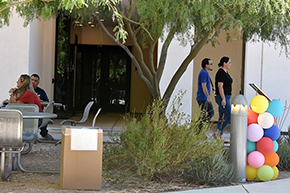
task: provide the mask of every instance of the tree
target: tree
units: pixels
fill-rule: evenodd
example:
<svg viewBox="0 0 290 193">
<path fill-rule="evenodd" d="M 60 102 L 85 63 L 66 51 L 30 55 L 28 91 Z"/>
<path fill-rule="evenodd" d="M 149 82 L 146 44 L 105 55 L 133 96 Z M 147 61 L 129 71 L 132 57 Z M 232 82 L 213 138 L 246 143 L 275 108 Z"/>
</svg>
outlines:
<svg viewBox="0 0 290 193">
<path fill-rule="evenodd" d="M 289 35 L 289 26 L 290 1 L 282 0 L 247 0 L 243 1 L 237 0 L 152 0 L 129 0 L 125 1 L 111 0 L 79 0 L 75 1 L 71 0 L 26 0 L 30 3 L 21 4 L 17 4 L 17 10 L 28 22 L 35 18 L 39 18 L 41 15 L 47 17 L 58 14 L 58 10 L 67 11 L 72 18 L 83 20 L 90 19 L 94 16 L 100 22 L 100 26 L 123 48 L 127 51 L 137 68 L 140 76 L 146 83 L 150 91 L 153 98 L 162 98 L 165 102 L 169 100 L 179 80 L 187 68 L 189 64 L 195 57 L 205 44 L 210 42 L 214 46 L 217 42 L 217 38 L 221 30 L 229 31 L 235 29 L 235 34 L 227 33 L 227 41 L 241 38 L 245 41 L 257 41 L 274 42 L 282 47 L 285 52 L 288 53 Z M 182 62 L 170 82 L 163 97 L 160 92 L 159 83 L 166 65 L 167 51 L 174 37 L 179 39 L 182 44 L 190 43 L 192 46 L 192 50 Z M 113 18 L 117 20 L 114 37 L 108 32 L 100 19 L 100 14 L 106 15 L 113 13 Z M 155 50 L 159 39 L 165 40 L 162 46 L 162 51 L 157 66 L 155 63 L 153 56 Z M 134 47 L 137 51 L 136 59 L 123 43 L 128 35 L 132 38 Z M 1 11 L 3 6 L 15 1 L 9 0 L 0 3 L 0 17 L 7 21 L 9 11 Z M 149 54 L 144 56 L 141 47 L 149 47 Z M 145 64 L 144 57 L 149 57 L 149 63 Z M 194 29 L 194 34 L 190 33 L 190 29 Z M 95 14 L 96 10 L 100 13 Z"/>
</svg>

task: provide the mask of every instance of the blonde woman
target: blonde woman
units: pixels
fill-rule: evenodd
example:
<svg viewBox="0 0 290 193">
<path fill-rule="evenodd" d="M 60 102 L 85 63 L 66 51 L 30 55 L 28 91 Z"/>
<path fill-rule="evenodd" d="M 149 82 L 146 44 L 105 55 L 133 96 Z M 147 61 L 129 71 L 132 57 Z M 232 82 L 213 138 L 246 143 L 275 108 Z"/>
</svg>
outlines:
<svg viewBox="0 0 290 193">
<path fill-rule="evenodd" d="M 19 103 L 34 104 L 38 105 L 39 109 L 39 112 L 42 112 L 42 107 L 40 101 L 33 88 L 30 75 L 22 74 L 19 78 L 17 82 L 17 86 L 16 88 L 12 88 L 9 90 L 10 100 L 9 98 L 9 103 Z"/>
</svg>

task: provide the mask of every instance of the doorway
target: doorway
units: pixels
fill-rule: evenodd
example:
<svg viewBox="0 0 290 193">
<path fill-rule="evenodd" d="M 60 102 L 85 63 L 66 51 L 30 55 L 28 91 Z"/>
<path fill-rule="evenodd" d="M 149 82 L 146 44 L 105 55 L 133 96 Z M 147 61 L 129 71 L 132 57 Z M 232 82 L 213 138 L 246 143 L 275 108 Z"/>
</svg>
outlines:
<svg viewBox="0 0 290 193">
<path fill-rule="evenodd" d="M 71 101 L 75 111 L 82 111 L 90 100 L 95 102 L 92 109 L 96 110 L 101 107 L 103 112 L 128 112 L 130 108 L 130 86 L 131 64 L 131 59 L 123 49 L 117 46 L 80 45 L 71 45 L 74 52 L 72 60 L 75 58 L 75 65 L 73 65 L 74 77 L 71 81 L 72 81 L 73 100 Z"/>
</svg>

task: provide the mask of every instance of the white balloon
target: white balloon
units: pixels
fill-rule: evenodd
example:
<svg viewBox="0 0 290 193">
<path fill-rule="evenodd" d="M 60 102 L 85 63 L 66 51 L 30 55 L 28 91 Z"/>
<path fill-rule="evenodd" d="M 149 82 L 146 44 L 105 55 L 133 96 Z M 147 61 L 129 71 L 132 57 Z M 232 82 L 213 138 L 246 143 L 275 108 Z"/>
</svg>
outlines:
<svg viewBox="0 0 290 193">
<path fill-rule="evenodd" d="M 274 122 L 274 118 L 272 114 L 267 112 L 265 112 L 260 114 L 259 115 L 257 121 L 259 125 L 265 129 L 267 129 L 273 126 Z"/>
</svg>

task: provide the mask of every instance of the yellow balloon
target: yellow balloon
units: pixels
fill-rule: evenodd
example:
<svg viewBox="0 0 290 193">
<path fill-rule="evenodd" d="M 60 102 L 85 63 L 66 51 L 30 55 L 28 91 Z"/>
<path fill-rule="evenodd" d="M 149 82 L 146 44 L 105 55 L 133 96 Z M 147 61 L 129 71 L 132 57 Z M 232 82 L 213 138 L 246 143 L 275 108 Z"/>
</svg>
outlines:
<svg viewBox="0 0 290 193">
<path fill-rule="evenodd" d="M 273 167 L 272 168 L 274 172 L 274 175 L 272 179 L 270 180 L 275 180 L 278 176 L 279 175 L 279 171 L 277 167 L 275 166 Z"/>
<path fill-rule="evenodd" d="M 259 113 L 263 113 L 268 109 L 269 103 L 268 99 L 265 97 L 261 95 L 257 95 L 253 97 L 250 103 L 251 108 L 254 112 Z"/>
<path fill-rule="evenodd" d="M 247 165 L 246 168 L 246 179 L 248 180 L 252 180 L 256 178 L 257 176 L 257 170 L 259 169 L 255 168 L 254 168 L 249 165 Z"/>
</svg>

